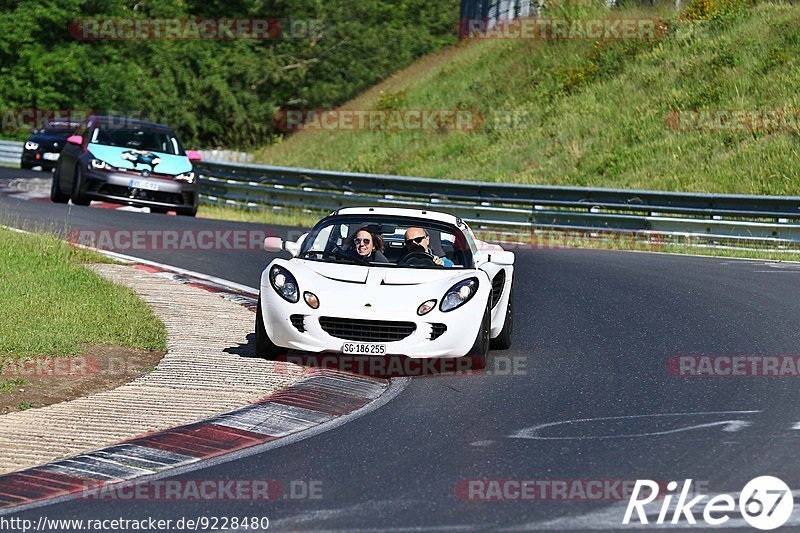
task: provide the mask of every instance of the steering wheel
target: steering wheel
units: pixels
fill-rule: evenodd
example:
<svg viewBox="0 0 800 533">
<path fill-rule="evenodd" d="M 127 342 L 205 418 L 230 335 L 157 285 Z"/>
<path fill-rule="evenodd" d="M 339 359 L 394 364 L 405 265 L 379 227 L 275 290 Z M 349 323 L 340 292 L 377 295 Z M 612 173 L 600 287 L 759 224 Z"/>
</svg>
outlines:
<svg viewBox="0 0 800 533">
<path fill-rule="evenodd" d="M 427 266 L 436 265 L 433 257 L 426 252 L 420 251 L 415 251 L 407 254 L 397 262 L 398 265 L 419 266 Z"/>
<path fill-rule="evenodd" d="M 344 255 L 345 253 L 344 249 L 337 245 L 334 245 L 331 249 L 322 253 L 322 259 L 326 259 L 333 256 L 333 257 L 340 256 Z"/>
</svg>

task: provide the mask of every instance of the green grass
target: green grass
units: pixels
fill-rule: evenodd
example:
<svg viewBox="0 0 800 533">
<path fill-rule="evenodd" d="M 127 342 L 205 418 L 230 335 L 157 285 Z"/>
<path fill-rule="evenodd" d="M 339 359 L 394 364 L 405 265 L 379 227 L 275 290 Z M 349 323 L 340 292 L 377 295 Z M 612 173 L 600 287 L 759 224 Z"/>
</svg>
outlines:
<svg viewBox="0 0 800 533">
<path fill-rule="evenodd" d="M 19 378 L 0 378 L 0 393 L 7 392 L 12 392 L 25 385 L 29 382 L 25 379 Z"/>
<path fill-rule="evenodd" d="M 800 5 L 767 2 L 690 22 L 678 19 L 673 10 L 618 9 L 611 14 L 621 18 L 658 16 L 668 20 L 669 30 L 665 38 L 647 41 L 587 41 L 477 40 L 431 55 L 346 106 L 358 109 L 473 109 L 488 119 L 476 132 L 431 131 L 397 132 L 364 131 L 302 132 L 256 153 L 257 162 L 280 165 L 480 181 L 751 194 L 796 195 L 800 170 L 800 133 L 781 131 L 740 132 L 708 131 L 675 131 L 666 123 L 671 110 L 751 110 L 800 109 Z M 564 7 L 566 13 L 579 16 L 608 17 L 610 13 L 599 7 Z M 710 0 L 699 0 L 691 8 L 695 18 L 702 18 Z M 549 17 L 564 16 L 550 11 Z"/>
<path fill-rule="evenodd" d="M 82 344 L 108 344 L 154 350 L 164 350 L 166 346 L 166 330 L 149 307 L 128 288 L 116 285 L 100 277 L 84 267 L 81 263 L 103 261 L 102 256 L 92 252 L 75 248 L 58 240 L 54 236 L 39 234 L 23 234 L 0 228 L 0 309 L 0 358 L 22 358 L 40 355 L 53 356 L 66 356 L 80 353 Z"/>
<path fill-rule="evenodd" d="M 310 228 L 325 215 L 297 210 L 284 209 L 278 210 L 273 209 L 255 210 L 249 210 L 241 208 L 209 204 L 200 204 L 197 216 L 199 217 L 233 221 L 258 223 L 282 226 L 297 226 Z"/>
<path fill-rule="evenodd" d="M 768 250 L 748 249 L 735 249 L 706 247 L 684 244 L 670 244 L 665 246 L 660 250 L 652 250 L 668 253 L 692 255 L 702 255 L 718 257 L 748 259 L 754 259 L 774 261 L 785 261 L 800 262 L 800 251 L 787 251 L 787 252 Z"/>
</svg>

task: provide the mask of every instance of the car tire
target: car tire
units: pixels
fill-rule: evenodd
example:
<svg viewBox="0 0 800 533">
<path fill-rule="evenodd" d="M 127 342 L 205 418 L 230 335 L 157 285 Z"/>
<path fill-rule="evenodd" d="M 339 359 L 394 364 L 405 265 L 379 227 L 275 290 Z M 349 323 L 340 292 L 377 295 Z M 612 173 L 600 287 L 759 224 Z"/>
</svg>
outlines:
<svg viewBox="0 0 800 533">
<path fill-rule="evenodd" d="M 73 204 L 80 206 L 88 206 L 91 201 L 81 195 L 80 191 L 82 178 L 82 171 L 80 165 L 77 165 L 74 172 L 73 180 L 72 193 L 70 197 Z"/>
<path fill-rule="evenodd" d="M 70 199 L 69 195 L 63 193 L 61 190 L 59 181 L 60 177 L 59 167 L 57 165 L 52 175 L 51 182 L 50 198 L 52 202 L 57 203 L 67 203 Z"/>
<path fill-rule="evenodd" d="M 32 167 L 34 166 L 23 161 L 21 161 L 20 164 L 21 169 L 26 169 L 26 170 L 34 168 Z"/>
<path fill-rule="evenodd" d="M 150 213 L 164 214 L 168 213 L 169 209 L 168 208 L 156 207 L 150 207 Z"/>
<path fill-rule="evenodd" d="M 281 348 L 274 344 L 269 337 L 264 326 L 261 308 L 261 300 L 259 295 L 257 312 L 256 313 L 255 334 L 256 356 L 265 358 L 269 360 L 275 360 L 281 353 Z"/>
<path fill-rule="evenodd" d="M 490 341 L 490 348 L 494 350 L 505 350 L 511 347 L 512 342 L 513 322 L 513 288 L 509 295 L 504 325 L 500 333 Z"/>
<path fill-rule="evenodd" d="M 490 341 L 491 316 L 489 307 L 487 306 L 475 341 L 469 353 L 472 370 L 481 370 L 486 367 Z"/>
<path fill-rule="evenodd" d="M 195 208 L 188 210 L 176 210 L 176 214 L 180 216 L 184 216 L 195 217 L 197 213 L 197 209 L 195 206 Z"/>
</svg>

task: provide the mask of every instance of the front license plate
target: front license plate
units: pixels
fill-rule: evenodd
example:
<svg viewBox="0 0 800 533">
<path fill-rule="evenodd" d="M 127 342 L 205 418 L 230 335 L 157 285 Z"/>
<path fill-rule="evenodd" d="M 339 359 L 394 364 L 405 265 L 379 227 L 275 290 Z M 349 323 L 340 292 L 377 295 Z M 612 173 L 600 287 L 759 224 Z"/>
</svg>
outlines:
<svg viewBox="0 0 800 533">
<path fill-rule="evenodd" d="M 154 191 L 159 191 L 159 184 L 146 181 L 140 180 L 131 179 L 129 185 L 130 189 L 138 189 Z"/>
<path fill-rule="evenodd" d="M 43 156 L 44 159 L 50 161 L 56 161 L 60 158 L 60 153 L 44 153 Z"/>
<path fill-rule="evenodd" d="M 350 355 L 386 355 L 386 345 L 378 343 L 345 343 L 342 348 L 342 353 Z"/>
</svg>

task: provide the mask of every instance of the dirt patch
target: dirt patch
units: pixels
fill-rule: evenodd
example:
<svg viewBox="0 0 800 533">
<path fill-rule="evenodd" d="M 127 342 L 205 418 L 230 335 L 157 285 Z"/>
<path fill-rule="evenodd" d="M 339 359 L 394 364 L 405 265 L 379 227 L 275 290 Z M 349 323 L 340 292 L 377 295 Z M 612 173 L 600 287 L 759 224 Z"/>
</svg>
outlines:
<svg viewBox="0 0 800 533">
<path fill-rule="evenodd" d="M 21 379 L 27 382 L 15 387 L 13 391 L 0 393 L 0 414 L 31 408 L 41 407 L 116 388 L 141 376 L 152 371 L 163 357 L 165 352 L 106 345 L 84 345 L 82 355 L 67 357 L 51 357 L 43 356 L 22 360 L 3 361 L 0 383 Z"/>
</svg>

